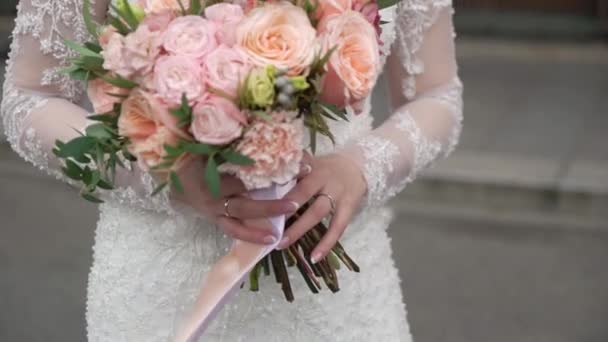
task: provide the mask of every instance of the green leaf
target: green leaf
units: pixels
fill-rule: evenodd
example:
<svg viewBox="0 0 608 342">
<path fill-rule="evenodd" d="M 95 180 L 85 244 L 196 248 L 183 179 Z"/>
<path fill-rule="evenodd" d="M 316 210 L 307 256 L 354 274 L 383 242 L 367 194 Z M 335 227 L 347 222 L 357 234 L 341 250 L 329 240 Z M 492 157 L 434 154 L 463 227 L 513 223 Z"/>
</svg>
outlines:
<svg viewBox="0 0 608 342">
<path fill-rule="evenodd" d="M 84 0 L 83 2 L 83 6 L 82 10 L 83 14 L 84 22 L 88 32 L 94 37 L 97 39 L 98 37 L 98 27 L 94 20 L 93 19 L 91 12 L 91 7 L 90 0 Z"/>
<path fill-rule="evenodd" d="M 97 197 L 93 195 L 90 193 L 82 193 L 81 196 L 86 200 L 93 203 L 103 203 L 103 201 Z"/>
<path fill-rule="evenodd" d="M 176 172 L 171 172 L 170 175 L 170 179 L 172 187 L 179 193 L 184 193 L 184 189 L 180 179 Z"/>
<path fill-rule="evenodd" d="M 318 132 L 314 129 L 311 129 L 309 130 L 310 138 L 310 147 L 313 155 L 316 154 L 317 133 Z"/>
<path fill-rule="evenodd" d="M 64 144 L 59 150 L 60 155 L 65 158 L 72 157 L 76 158 L 82 156 L 86 153 L 90 152 L 91 149 L 95 147 L 96 140 L 90 137 L 82 136 L 71 140 Z"/>
<path fill-rule="evenodd" d="M 101 179 L 97 182 L 97 186 L 102 189 L 107 190 L 113 190 L 114 188 L 114 187 L 110 182 L 103 179 Z"/>
<path fill-rule="evenodd" d="M 94 42 L 87 42 L 83 44 L 90 50 L 99 53 L 101 53 L 102 49 L 100 45 L 98 43 Z"/>
<path fill-rule="evenodd" d="M 125 22 L 132 31 L 136 30 L 139 24 L 139 22 L 135 16 L 127 0 L 122 0 L 122 8 L 112 5 L 110 5 L 116 15 Z"/>
<path fill-rule="evenodd" d="M 182 2 L 182 0 L 177 0 L 178 2 L 178 4 L 184 16 L 186 16 L 188 13 L 185 8 Z"/>
<path fill-rule="evenodd" d="M 164 182 L 160 184 L 154 189 L 154 190 L 151 195 L 152 196 L 154 196 L 161 192 L 169 183 L 168 182 Z"/>
<path fill-rule="evenodd" d="M 79 68 L 69 72 L 69 75 L 72 79 L 82 81 L 88 81 L 90 78 L 91 73 L 87 70 L 80 68 Z"/>
<path fill-rule="evenodd" d="M 115 28 L 116 28 L 119 33 L 123 35 L 127 35 L 129 33 L 133 31 L 127 26 L 118 18 L 112 15 L 108 15 L 108 18 L 111 25 Z"/>
<path fill-rule="evenodd" d="M 220 176 L 218 171 L 218 167 L 217 163 L 215 159 L 215 155 L 211 155 L 208 160 L 205 171 L 205 180 L 208 188 L 211 194 L 216 198 L 220 198 L 221 195 L 220 190 Z"/>
<path fill-rule="evenodd" d="M 190 6 L 189 10 L 190 14 L 195 15 L 200 15 L 202 11 L 202 8 L 200 0 L 190 0 Z"/>
<path fill-rule="evenodd" d="M 74 60 L 74 65 L 78 66 L 83 69 L 90 71 L 98 71 L 102 72 L 104 71 L 103 66 L 104 60 L 102 57 L 82 56 L 75 61 Z"/>
<path fill-rule="evenodd" d="M 230 149 L 221 152 L 220 155 L 227 161 L 233 164 L 246 166 L 255 164 L 254 160 L 234 150 Z"/>
<path fill-rule="evenodd" d="M 217 152 L 217 148 L 214 147 L 210 145 L 199 143 L 186 143 L 183 145 L 183 149 L 187 152 L 194 154 L 201 155 L 210 155 Z"/>
<path fill-rule="evenodd" d="M 272 119 L 265 111 L 256 110 L 258 111 L 253 111 L 253 114 L 264 120 L 271 123 Z"/>
<path fill-rule="evenodd" d="M 167 157 L 173 159 L 178 157 L 182 155 L 180 154 L 183 154 L 183 149 L 180 147 L 179 146 L 177 147 L 169 145 L 164 145 L 164 149 L 167 154 Z"/>
<path fill-rule="evenodd" d="M 64 39 L 64 42 L 67 47 L 79 53 L 83 56 L 87 56 L 99 58 L 103 58 L 100 54 L 83 46 L 76 42 L 72 41 L 68 39 Z"/>
<path fill-rule="evenodd" d="M 97 123 L 89 126 L 86 128 L 86 132 L 87 136 L 98 139 L 109 139 L 113 137 L 112 133 L 110 132 L 105 124 L 101 123 Z"/>
<path fill-rule="evenodd" d="M 69 160 L 65 160 L 65 167 L 62 168 L 63 173 L 69 178 L 77 181 L 82 180 L 82 170 L 80 166 L 74 162 L 68 159 Z"/>
<path fill-rule="evenodd" d="M 377 3 L 379 9 L 382 9 L 390 7 L 395 5 L 399 3 L 400 0 L 378 0 Z"/>
<path fill-rule="evenodd" d="M 134 82 L 124 78 L 120 76 L 110 77 L 106 75 L 100 73 L 96 73 L 98 76 L 108 83 L 109 83 L 120 88 L 128 89 L 132 89 L 138 86 L 138 84 Z"/>
</svg>

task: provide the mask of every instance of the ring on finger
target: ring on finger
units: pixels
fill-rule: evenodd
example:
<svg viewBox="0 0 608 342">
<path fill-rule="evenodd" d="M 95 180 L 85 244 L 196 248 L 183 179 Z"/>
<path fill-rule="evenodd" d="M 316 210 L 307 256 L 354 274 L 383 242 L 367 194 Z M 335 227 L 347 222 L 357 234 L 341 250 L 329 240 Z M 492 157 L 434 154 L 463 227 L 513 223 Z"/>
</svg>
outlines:
<svg viewBox="0 0 608 342">
<path fill-rule="evenodd" d="M 325 193 L 319 193 L 314 196 L 314 198 L 315 200 L 320 197 L 324 197 L 328 199 L 330 201 L 331 209 L 331 215 L 334 215 L 336 211 L 336 202 L 334 198 L 330 195 Z"/>
<path fill-rule="evenodd" d="M 234 198 L 232 197 L 227 197 L 224 202 L 224 216 L 228 218 L 233 218 L 235 217 L 231 215 L 229 209 L 230 201 Z"/>
</svg>

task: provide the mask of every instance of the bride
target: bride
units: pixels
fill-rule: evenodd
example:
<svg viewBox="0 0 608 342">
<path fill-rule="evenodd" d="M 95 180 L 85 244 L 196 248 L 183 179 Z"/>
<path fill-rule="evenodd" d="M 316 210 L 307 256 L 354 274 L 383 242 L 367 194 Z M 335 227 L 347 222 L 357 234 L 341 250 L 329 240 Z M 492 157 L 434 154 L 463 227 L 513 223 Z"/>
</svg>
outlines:
<svg viewBox="0 0 608 342">
<path fill-rule="evenodd" d="M 391 246 L 386 230 L 393 216 L 385 204 L 437 158 L 449 154 L 458 140 L 462 117 L 461 84 L 457 75 L 453 36 L 451 0 L 402 0 L 398 6 L 384 10 L 382 40 L 392 99 L 392 116 L 373 130 L 369 98 L 360 113 L 349 113 L 350 123 L 335 123 L 332 128 L 338 143 L 321 142 L 319 155 L 303 163 L 300 182 L 284 200 L 263 202 L 233 197 L 243 191 L 243 186 L 230 176 L 223 179 L 224 200 L 214 200 L 200 179 L 202 165 L 194 162 L 180 172 L 189 190 L 178 197 L 169 190 L 159 196 L 149 197 L 155 184 L 151 177 L 134 167 L 118 176 L 119 190 L 107 195 L 101 205 L 94 247 L 94 260 L 89 276 L 86 316 L 88 341 L 168 341 L 194 298 L 206 273 L 231 244 L 228 236 L 260 243 L 270 243 L 273 237 L 244 224 L 242 220 L 290 213 L 320 193 L 311 208 L 288 232 L 280 247 L 287 246 L 336 208 L 329 233 L 316 250 L 317 258 L 323 257 L 339 238 L 361 266 L 362 273 L 340 272 L 341 291 L 333 295 L 327 291 L 312 296 L 303 281 L 292 280 L 296 302 L 284 302 L 280 288 L 270 281 L 263 282 L 259 293 L 241 291 L 212 324 L 204 341 L 411 341 L 399 276 L 391 255 Z M 82 42 L 88 38 L 82 16 L 82 0 L 20 0 L 8 66 L 1 110 L 7 137 L 15 151 L 38 168 L 62 179 L 60 164 L 51 151 L 56 140 L 68 141 L 87 126 L 90 104 L 84 103 L 84 85 L 69 79 L 58 71 L 72 54 L 63 43 L 63 37 Z M 97 20 L 103 21 L 110 5 L 109 0 L 95 0 L 93 8 Z M 174 0 L 145 0 L 149 2 L 167 3 Z"/>
</svg>

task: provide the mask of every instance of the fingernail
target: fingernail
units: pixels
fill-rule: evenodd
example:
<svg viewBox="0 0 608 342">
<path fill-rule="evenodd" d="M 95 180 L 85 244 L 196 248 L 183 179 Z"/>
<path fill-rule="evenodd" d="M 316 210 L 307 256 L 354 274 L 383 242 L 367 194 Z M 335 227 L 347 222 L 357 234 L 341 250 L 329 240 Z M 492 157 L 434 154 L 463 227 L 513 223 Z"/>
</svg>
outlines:
<svg viewBox="0 0 608 342">
<path fill-rule="evenodd" d="M 290 239 L 288 238 L 290 237 L 283 237 L 281 241 L 278 245 L 277 247 L 278 249 L 282 249 L 286 248 L 289 244 Z"/>
<path fill-rule="evenodd" d="M 301 173 L 304 174 L 308 174 L 312 172 L 312 166 L 308 164 L 305 164 L 301 165 Z"/>
<path fill-rule="evenodd" d="M 285 210 L 289 213 L 294 213 L 300 209 L 300 204 L 299 206 L 298 202 L 290 201 L 286 203 L 285 204 Z"/>
<path fill-rule="evenodd" d="M 317 252 L 314 252 L 311 257 L 311 261 L 314 265 L 315 264 L 321 259 L 321 253 Z"/>
<path fill-rule="evenodd" d="M 270 236 L 266 236 L 263 241 L 264 241 L 264 243 L 268 244 L 272 244 L 276 243 L 277 239 L 277 238 L 271 235 Z"/>
</svg>

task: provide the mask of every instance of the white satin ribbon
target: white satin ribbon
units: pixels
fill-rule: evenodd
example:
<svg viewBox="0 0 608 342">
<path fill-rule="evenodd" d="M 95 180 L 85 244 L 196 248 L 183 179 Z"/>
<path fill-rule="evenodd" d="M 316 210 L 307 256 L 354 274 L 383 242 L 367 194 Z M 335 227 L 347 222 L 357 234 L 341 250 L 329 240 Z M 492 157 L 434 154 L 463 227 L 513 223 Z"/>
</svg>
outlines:
<svg viewBox="0 0 608 342">
<path fill-rule="evenodd" d="M 247 276 L 257 263 L 276 248 L 283 235 L 286 220 L 285 215 L 256 221 L 255 227 L 260 227 L 261 223 L 272 229 L 273 235 L 278 238 L 276 243 L 269 245 L 260 245 L 238 240 L 234 242 L 228 254 L 221 259 L 212 267 L 205 280 L 191 313 L 186 318 L 176 337 L 173 342 L 196 342 L 204 333 L 210 323 L 227 303 L 232 299 Z M 256 200 L 273 200 L 283 198 L 296 184 L 295 180 L 284 185 L 275 185 L 268 188 L 250 192 L 250 197 Z"/>
</svg>

